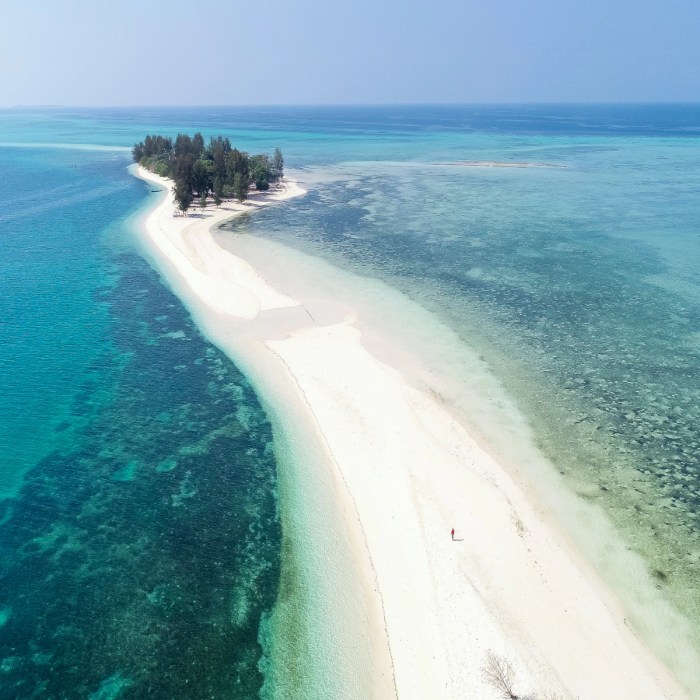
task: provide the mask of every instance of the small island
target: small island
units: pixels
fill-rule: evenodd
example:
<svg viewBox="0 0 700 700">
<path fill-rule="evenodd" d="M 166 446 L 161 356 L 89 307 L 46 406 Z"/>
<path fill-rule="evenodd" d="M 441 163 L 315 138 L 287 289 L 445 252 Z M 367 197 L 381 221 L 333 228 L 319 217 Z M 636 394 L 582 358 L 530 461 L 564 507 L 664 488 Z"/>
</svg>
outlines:
<svg viewBox="0 0 700 700">
<path fill-rule="evenodd" d="M 211 137 L 207 147 L 201 133 L 195 133 L 193 137 L 180 133 L 175 140 L 161 135 L 147 135 L 145 140 L 134 145 L 132 152 L 134 161 L 151 172 L 174 181 L 173 193 L 178 208 L 184 215 L 196 198 L 203 208 L 211 192 L 215 205 L 219 205 L 224 197 L 234 197 L 241 202 L 245 200 L 251 187 L 262 192 L 282 179 L 284 162 L 280 149 L 276 148 L 272 156 L 265 154 L 250 155 L 233 147 L 226 136 Z"/>
</svg>

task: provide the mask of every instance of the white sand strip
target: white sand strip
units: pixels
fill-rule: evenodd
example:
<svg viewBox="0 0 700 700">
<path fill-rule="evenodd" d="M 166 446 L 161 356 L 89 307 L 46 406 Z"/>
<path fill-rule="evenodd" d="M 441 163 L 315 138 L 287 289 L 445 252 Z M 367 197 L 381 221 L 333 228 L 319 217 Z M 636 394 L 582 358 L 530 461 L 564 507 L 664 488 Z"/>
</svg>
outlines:
<svg viewBox="0 0 700 700">
<path fill-rule="evenodd" d="M 310 321 L 305 300 L 296 301 L 278 291 L 240 259 L 216 245 L 209 232 L 211 226 L 243 209 L 228 204 L 210 217 L 197 220 L 175 217 L 168 197 L 146 220 L 147 234 L 186 285 L 208 309 L 216 311 L 222 337 L 232 337 L 237 329 L 257 343 L 260 363 L 277 376 L 282 369 L 296 385 L 300 415 L 307 415 L 309 433 L 321 432 L 328 454 L 328 468 L 341 476 L 341 513 L 356 514 L 364 537 L 352 542 L 368 551 L 356 553 L 358 562 L 369 558 L 374 571 L 364 587 L 383 612 L 399 698 L 499 698 L 482 673 L 489 650 L 511 663 L 515 673 L 514 692 L 519 696 L 630 700 L 688 697 L 669 673 L 629 630 L 612 597 L 529 502 L 523 491 L 447 412 L 437 399 L 412 387 L 399 373 L 367 351 L 351 313 L 341 323 Z M 266 316 L 276 320 L 276 332 L 264 323 Z M 450 540 L 450 528 L 455 527 L 458 542 Z M 156 182 L 149 172 L 139 175 Z"/>
<path fill-rule="evenodd" d="M 325 437 L 332 459 L 343 475 L 358 511 L 382 594 L 399 698 L 495 698 L 494 688 L 485 683 L 482 672 L 488 649 L 509 660 L 515 670 L 515 692 L 520 696 L 559 692 L 563 697 L 632 699 L 686 697 L 673 679 L 608 608 L 595 587 L 556 540 L 509 477 L 432 398 L 408 386 L 397 372 L 375 359 L 362 345 L 360 333 L 349 324 L 304 330 L 285 340 L 270 343 L 294 376 Z M 450 539 L 451 526 L 456 527 L 456 543 Z"/>
<path fill-rule="evenodd" d="M 217 208 L 211 203 L 204 209 L 194 207 L 190 216 L 177 216 L 172 193 L 172 181 L 153 174 L 138 166 L 136 173 L 141 178 L 159 185 L 168 192 L 165 199 L 148 217 L 145 227 L 146 233 L 171 264 L 182 273 L 182 279 L 207 306 L 233 318 L 247 319 L 254 318 L 261 310 L 297 306 L 298 302 L 272 288 L 245 261 L 222 250 L 215 242 L 211 234 L 211 228 L 236 215 L 271 203 L 303 194 L 303 190 L 294 183 L 286 183 L 283 189 L 243 204 L 227 201 Z"/>
</svg>

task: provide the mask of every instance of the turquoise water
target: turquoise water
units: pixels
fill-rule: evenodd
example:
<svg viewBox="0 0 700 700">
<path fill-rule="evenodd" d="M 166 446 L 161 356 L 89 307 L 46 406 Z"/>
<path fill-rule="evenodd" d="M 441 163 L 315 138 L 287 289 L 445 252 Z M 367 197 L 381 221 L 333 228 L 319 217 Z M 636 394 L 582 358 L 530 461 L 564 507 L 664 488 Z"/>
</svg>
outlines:
<svg viewBox="0 0 700 700">
<path fill-rule="evenodd" d="M 55 427 L 63 420 L 75 388 L 75 377 L 87 369 L 100 351 L 110 321 L 106 309 L 93 298 L 95 288 L 111 278 L 100 238 L 117 215 L 126 213 L 139 202 L 140 195 L 126 177 L 119 176 L 120 167 L 103 153 L 72 155 L 50 150 L 12 148 L 0 150 L 0 226 L 2 231 L 0 273 L 3 284 L 0 365 L 0 384 L 3 388 L 3 419 L 0 423 L 0 449 L 8 458 L 0 475 L 0 493 L 13 493 L 23 472 L 56 443 Z M 84 215 L 91 222 L 85 227 L 78 219 Z"/>
<path fill-rule="evenodd" d="M 700 617 L 700 371 L 700 107 L 676 106 L 326 108 L 36 111 L 0 113 L 0 272 L 3 282 L 0 358 L 3 519 L 0 531 L 4 581 L 0 591 L 0 661 L 10 685 L 0 685 L 1 697 L 30 697 L 32 692 L 101 697 L 176 696 L 185 673 L 175 660 L 185 654 L 194 661 L 188 679 L 213 697 L 251 697 L 261 687 L 266 623 L 277 594 L 283 552 L 276 510 L 276 470 L 269 427 L 248 384 L 232 364 L 200 338 L 177 302 L 132 250 L 126 216 L 144 203 L 149 191 L 126 174 L 127 147 L 150 131 L 226 133 L 237 146 L 253 151 L 282 148 L 287 166 L 310 188 L 310 195 L 261 212 L 230 228 L 300 249 L 362 275 L 380 278 L 430 310 L 484 358 L 533 427 L 537 443 L 574 493 L 606 512 L 629 549 L 642 555 L 655 588 L 689 619 L 700 649 Z M 530 162 L 546 168 L 462 167 L 460 161 Z"/>
<path fill-rule="evenodd" d="M 558 166 L 545 168 L 474 168 L 430 165 L 433 161 L 343 163 L 329 173 L 312 167 L 305 175 L 313 184 L 310 195 L 228 227 L 231 231 L 263 236 L 325 258 L 338 267 L 386 281 L 435 313 L 470 346 L 480 352 L 534 428 L 537 442 L 573 491 L 586 501 L 602 508 L 621 534 L 626 547 L 644 557 L 653 586 L 691 621 L 693 644 L 700 649 L 700 309 L 700 143 L 695 137 L 535 136 L 478 135 L 451 160 L 528 161 Z M 602 561 L 606 542 L 593 543 Z M 623 585 L 634 589 L 637 581 L 623 581 Z"/>
<path fill-rule="evenodd" d="M 276 472 L 270 425 L 246 379 L 220 352 L 204 341 L 181 305 L 129 243 L 132 235 L 125 217 L 148 198 L 148 187 L 127 174 L 128 153 L 90 150 L 0 148 L 0 274 L 4 288 L 0 300 L 0 371 L 2 375 L 2 499 L 0 503 L 0 698 L 59 697 L 254 697 L 263 685 L 261 622 L 271 611 L 278 592 L 281 537 L 276 500 Z"/>
</svg>

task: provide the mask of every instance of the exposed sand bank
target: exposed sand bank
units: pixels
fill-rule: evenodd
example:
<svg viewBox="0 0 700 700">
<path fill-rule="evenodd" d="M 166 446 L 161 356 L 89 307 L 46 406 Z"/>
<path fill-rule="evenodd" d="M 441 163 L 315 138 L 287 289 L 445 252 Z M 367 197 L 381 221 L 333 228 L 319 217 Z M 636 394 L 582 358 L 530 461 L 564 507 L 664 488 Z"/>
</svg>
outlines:
<svg viewBox="0 0 700 700">
<path fill-rule="evenodd" d="M 245 206 L 227 203 L 217 210 L 210 206 L 198 217 L 176 217 L 169 193 L 147 219 L 144 228 L 160 267 L 176 288 L 184 288 L 206 312 L 210 335 L 235 357 L 246 352 L 257 369 L 271 377 L 266 389 L 283 392 L 298 412 L 302 426 L 325 450 L 327 470 L 337 482 L 336 496 L 367 602 L 367 617 L 376 666 L 372 685 L 376 697 L 425 698 L 494 698 L 498 695 L 482 674 L 489 650 L 510 661 L 515 672 L 514 692 L 543 698 L 549 692 L 572 698 L 684 698 L 683 690 L 626 626 L 623 614 L 527 498 L 526 493 L 442 406 L 438 397 L 414 388 L 390 362 L 391 352 L 372 353 L 356 310 L 334 300 L 289 296 L 262 277 L 245 261 L 220 247 L 211 235 L 211 228 L 237 213 L 304 192 L 288 182 L 284 190 L 257 199 Z M 139 176 L 168 188 L 170 183 L 139 168 Z M 450 528 L 455 527 L 457 541 L 451 541 Z"/>
</svg>

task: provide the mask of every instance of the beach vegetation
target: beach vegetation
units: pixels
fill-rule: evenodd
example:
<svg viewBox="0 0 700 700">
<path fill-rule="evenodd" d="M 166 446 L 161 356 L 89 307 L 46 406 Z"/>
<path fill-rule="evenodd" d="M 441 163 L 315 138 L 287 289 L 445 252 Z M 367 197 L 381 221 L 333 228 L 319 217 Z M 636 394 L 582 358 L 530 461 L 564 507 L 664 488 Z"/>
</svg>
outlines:
<svg viewBox="0 0 700 700">
<path fill-rule="evenodd" d="M 201 133 L 197 132 L 192 138 L 192 144 L 193 152 L 199 157 L 204 149 L 204 139 Z"/>
<path fill-rule="evenodd" d="M 257 190 L 263 191 L 269 189 L 270 183 L 273 179 L 272 168 L 272 162 L 269 156 L 265 154 L 261 154 L 252 157 L 250 160 L 250 173 Z"/>
<path fill-rule="evenodd" d="M 246 154 L 236 149 L 232 149 L 226 156 L 227 175 L 230 180 L 233 181 L 235 174 L 240 173 L 247 177 L 249 176 L 250 160 Z"/>
<path fill-rule="evenodd" d="M 175 180 L 174 195 L 178 207 L 183 214 L 187 212 L 193 200 L 193 195 L 189 184 L 180 180 Z"/>
<path fill-rule="evenodd" d="M 170 162 L 173 150 L 173 142 L 171 138 L 158 135 L 148 135 L 143 142 L 135 144 L 132 150 L 132 154 L 135 162 L 160 175 L 166 176 L 170 176 Z"/>
<path fill-rule="evenodd" d="M 499 696 L 505 700 L 550 700 L 564 700 L 563 696 L 555 690 L 549 690 L 542 693 L 521 695 L 515 693 L 515 673 L 512 664 L 508 659 L 489 650 L 482 670 L 484 679 L 496 690 Z"/>
<path fill-rule="evenodd" d="M 157 161 L 153 169 L 155 173 L 159 175 L 164 177 L 168 177 L 170 173 L 170 169 L 169 165 L 165 162 L 161 161 Z"/>
<path fill-rule="evenodd" d="M 214 202 L 217 207 L 221 204 L 223 193 L 223 180 L 217 175 L 214 180 L 213 187 Z"/>
<path fill-rule="evenodd" d="M 233 187 L 233 194 L 239 202 L 243 202 L 246 198 L 250 183 L 248 175 L 239 172 L 234 174 Z"/>
<path fill-rule="evenodd" d="M 148 135 L 143 142 L 135 144 L 132 150 L 133 157 L 136 162 L 140 162 L 143 157 L 150 158 L 154 156 L 171 154 L 173 146 L 172 139 L 158 135 Z"/>
<path fill-rule="evenodd" d="M 515 675 L 512 665 L 509 660 L 496 654 L 492 651 L 488 651 L 487 658 L 483 670 L 483 674 L 486 681 L 496 689 L 500 696 L 506 700 L 519 700 L 520 696 L 514 692 L 514 683 Z"/>
<path fill-rule="evenodd" d="M 215 138 L 211 138 L 209 146 L 206 155 L 211 164 L 214 178 L 218 178 L 225 181 L 227 169 L 226 164 L 226 157 L 231 150 L 231 145 L 228 138 L 219 136 Z"/>
<path fill-rule="evenodd" d="M 212 174 L 207 162 L 199 158 L 194 164 L 193 173 L 193 190 L 200 196 L 205 195 L 211 187 Z"/>
<path fill-rule="evenodd" d="M 212 137 L 206 145 L 201 132 L 193 135 L 178 134 L 175 140 L 161 135 L 149 135 L 141 142 L 134 145 L 132 152 L 134 161 L 150 171 L 175 181 L 174 195 L 179 209 L 185 213 L 196 196 L 203 203 L 211 191 L 217 207 L 225 197 L 234 197 L 239 201 L 245 201 L 253 184 L 258 191 L 265 191 L 282 179 L 284 174 L 284 159 L 280 149 L 276 148 L 272 156 L 265 154 L 251 155 L 233 147 L 228 137 L 220 136 Z"/>
<path fill-rule="evenodd" d="M 174 155 L 176 159 L 189 155 L 193 155 L 194 159 L 198 158 L 201 152 L 199 144 L 204 142 L 200 134 L 195 134 L 194 138 L 186 134 L 178 134 L 174 144 Z"/>
<path fill-rule="evenodd" d="M 273 155 L 272 160 L 272 174 L 274 179 L 277 180 L 281 179 L 283 175 L 284 163 L 284 159 L 281 150 L 278 148 L 276 148 Z"/>
</svg>

